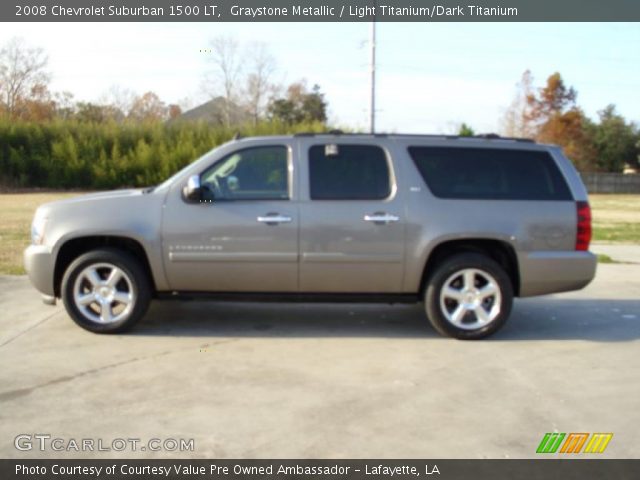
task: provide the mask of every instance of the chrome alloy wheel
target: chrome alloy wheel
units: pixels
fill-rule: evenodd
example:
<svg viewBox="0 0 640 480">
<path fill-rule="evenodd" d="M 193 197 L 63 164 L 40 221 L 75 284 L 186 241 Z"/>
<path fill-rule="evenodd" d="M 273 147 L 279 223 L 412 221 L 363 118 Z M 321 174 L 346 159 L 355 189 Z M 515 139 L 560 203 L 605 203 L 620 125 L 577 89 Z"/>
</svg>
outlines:
<svg viewBox="0 0 640 480">
<path fill-rule="evenodd" d="M 97 263 L 88 266 L 80 272 L 75 281 L 73 291 L 73 298 L 76 307 L 88 320 L 103 324 L 114 323 L 122 320 L 128 316 L 133 309 L 136 298 L 132 281 L 124 270 L 110 263 Z"/>
<path fill-rule="evenodd" d="M 502 297 L 499 285 L 495 278 L 484 270 L 469 268 L 459 271 L 450 276 L 444 283 L 440 293 L 440 306 L 442 313 L 451 324 L 459 328 L 467 330 L 473 330 L 481 328 L 493 322 L 501 312 Z"/>
</svg>

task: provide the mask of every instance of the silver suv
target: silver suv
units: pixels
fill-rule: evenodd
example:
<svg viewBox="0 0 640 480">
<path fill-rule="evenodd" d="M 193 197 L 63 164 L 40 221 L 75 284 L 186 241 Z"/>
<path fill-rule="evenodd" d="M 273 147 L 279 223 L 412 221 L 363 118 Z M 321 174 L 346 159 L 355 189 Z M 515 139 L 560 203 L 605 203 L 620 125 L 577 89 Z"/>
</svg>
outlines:
<svg viewBox="0 0 640 480">
<path fill-rule="evenodd" d="M 40 206 L 32 224 L 32 245 L 25 251 L 25 265 L 32 283 L 50 304 L 61 297 L 71 318 L 80 326 L 96 333 L 121 332 L 136 323 L 144 314 L 152 298 L 198 295 L 215 299 L 325 301 L 424 302 L 427 317 L 439 333 L 462 339 L 478 339 L 496 332 L 508 319 L 514 298 L 581 289 L 593 279 L 597 260 L 588 250 L 591 234 L 591 217 L 586 191 L 573 165 L 557 147 L 492 136 L 468 138 L 416 135 L 347 135 L 336 133 L 238 139 L 216 148 L 156 187 L 91 194 Z"/>
</svg>

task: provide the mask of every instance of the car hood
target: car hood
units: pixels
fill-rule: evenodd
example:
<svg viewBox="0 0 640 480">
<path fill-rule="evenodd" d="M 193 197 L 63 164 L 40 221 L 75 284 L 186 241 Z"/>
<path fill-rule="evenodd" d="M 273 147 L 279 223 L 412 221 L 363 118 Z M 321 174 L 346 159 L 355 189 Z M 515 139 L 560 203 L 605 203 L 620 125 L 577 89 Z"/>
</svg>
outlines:
<svg viewBox="0 0 640 480">
<path fill-rule="evenodd" d="M 59 205 L 63 205 L 84 202 L 99 200 L 104 200 L 142 195 L 144 193 L 144 189 L 123 189 L 121 190 L 116 190 L 92 193 L 88 194 L 82 194 L 77 196 L 48 203 L 43 205 L 43 207 L 54 207 Z"/>
<path fill-rule="evenodd" d="M 75 206 L 86 205 L 93 203 L 108 203 L 113 200 L 134 199 L 145 195 L 144 189 L 125 189 L 118 190 L 99 192 L 87 194 L 83 194 L 69 198 L 43 204 L 37 210 L 40 215 L 54 212 L 58 210 L 64 210 L 68 208 L 75 208 Z"/>
</svg>

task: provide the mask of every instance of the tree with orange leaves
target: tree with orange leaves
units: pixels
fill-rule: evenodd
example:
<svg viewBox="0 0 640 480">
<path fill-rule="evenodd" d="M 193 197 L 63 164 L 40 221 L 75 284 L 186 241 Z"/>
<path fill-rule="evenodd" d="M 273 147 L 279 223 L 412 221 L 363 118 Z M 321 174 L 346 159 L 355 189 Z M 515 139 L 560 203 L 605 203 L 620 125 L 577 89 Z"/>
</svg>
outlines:
<svg viewBox="0 0 640 480">
<path fill-rule="evenodd" d="M 149 91 L 140 96 L 136 97 L 133 101 L 131 108 L 128 114 L 128 118 L 138 121 L 160 121 L 166 119 L 168 113 L 168 109 L 165 104 L 156 93 Z"/>
<path fill-rule="evenodd" d="M 573 87 L 567 87 L 560 74 L 557 72 L 548 77 L 546 85 L 535 93 L 530 93 L 527 98 L 527 107 L 526 120 L 534 127 L 536 140 L 543 143 L 557 144 L 563 148 L 565 153 L 580 170 L 593 170 L 596 158 L 596 151 L 589 133 L 592 123 L 576 103 L 577 93 Z"/>
</svg>

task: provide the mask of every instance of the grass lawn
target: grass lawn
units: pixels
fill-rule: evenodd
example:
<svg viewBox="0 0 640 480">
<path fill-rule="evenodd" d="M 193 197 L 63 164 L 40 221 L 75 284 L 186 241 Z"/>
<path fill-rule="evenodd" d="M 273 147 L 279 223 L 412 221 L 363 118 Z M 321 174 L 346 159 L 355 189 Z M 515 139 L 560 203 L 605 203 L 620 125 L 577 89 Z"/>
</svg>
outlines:
<svg viewBox="0 0 640 480">
<path fill-rule="evenodd" d="M 0 194 L 0 274 L 24 274 L 22 255 L 23 251 L 30 242 L 30 226 L 33 215 L 37 206 L 44 203 L 77 195 L 79 193 L 20 193 Z"/>
<path fill-rule="evenodd" d="M 640 244 L 640 195 L 601 195 L 590 195 L 590 202 L 592 207 L 593 223 L 594 228 L 593 237 L 593 241 L 601 243 L 627 243 Z"/>
<path fill-rule="evenodd" d="M 37 205 L 58 199 L 67 198 L 78 195 L 78 191 L 70 193 L 22 193 L 0 194 L 0 274 L 23 274 L 22 253 L 30 240 L 30 223 Z M 629 243 L 640 244 L 640 195 L 591 195 L 590 200 L 593 212 L 594 241 L 605 243 Z"/>
</svg>

